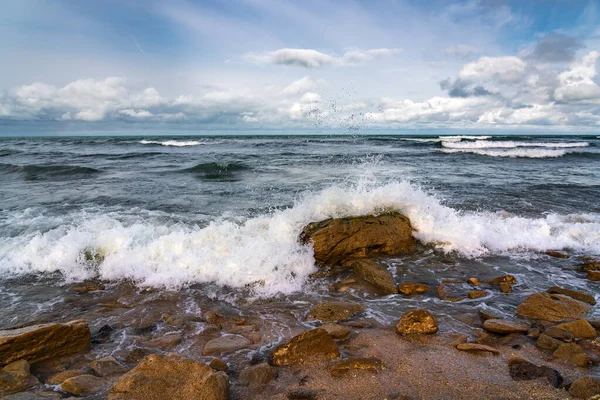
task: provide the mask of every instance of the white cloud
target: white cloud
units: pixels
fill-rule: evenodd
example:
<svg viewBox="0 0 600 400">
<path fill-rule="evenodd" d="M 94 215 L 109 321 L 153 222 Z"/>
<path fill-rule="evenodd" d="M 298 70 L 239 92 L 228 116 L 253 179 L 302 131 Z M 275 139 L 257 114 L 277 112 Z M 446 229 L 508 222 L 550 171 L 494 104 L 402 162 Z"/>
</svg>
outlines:
<svg viewBox="0 0 600 400">
<path fill-rule="evenodd" d="M 558 79 L 560 86 L 554 91 L 554 98 L 559 101 L 570 102 L 589 100 L 600 100 L 600 88 L 593 80 L 597 73 L 595 65 L 600 57 L 600 52 L 596 51 L 592 51 L 580 60 L 572 64 L 569 70 L 559 74 Z"/>
<path fill-rule="evenodd" d="M 314 89 L 316 87 L 316 83 L 308 77 L 304 75 L 304 77 L 297 80 L 293 82 L 282 90 L 281 93 L 285 95 L 301 94 Z"/>
<path fill-rule="evenodd" d="M 367 62 L 377 58 L 394 55 L 402 51 L 401 49 L 391 48 L 382 48 L 365 50 L 357 49 L 353 49 L 346 51 L 343 55 L 339 56 L 325 53 L 312 49 L 283 48 L 278 50 L 261 53 L 249 53 L 244 56 L 245 59 L 256 64 L 268 64 L 297 66 L 311 69 L 334 65 L 343 66 L 354 65 Z"/>
<path fill-rule="evenodd" d="M 525 68 L 526 64 L 520 58 L 512 56 L 506 57 L 482 57 L 474 62 L 466 64 L 458 74 L 461 79 L 477 81 L 486 80 L 493 80 L 503 84 L 518 83 L 525 77 Z"/>
</svg>

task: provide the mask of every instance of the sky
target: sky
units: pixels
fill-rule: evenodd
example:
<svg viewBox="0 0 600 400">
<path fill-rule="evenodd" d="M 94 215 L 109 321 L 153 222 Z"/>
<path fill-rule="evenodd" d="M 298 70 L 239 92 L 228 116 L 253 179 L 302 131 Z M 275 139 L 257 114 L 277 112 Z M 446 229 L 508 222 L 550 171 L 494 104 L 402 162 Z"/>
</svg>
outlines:
<svg viewBox="0 0 600 400">
<path fill-rule="evenodd" d="M 600 54 L 600 0 L 429 0 L 294 1 L 269 0 L 194 1 L 190 0 L 0 0 L 0 135 L 14 127 L 72 127 L 86 129 L 108 125 L 126 130 L 152 125 L 192 129 L 216 128 L 233 130 L 315 128 L 368 129 L 483 129 L 600 131 L 600 80 L 597 71 Z"/>
</svg>

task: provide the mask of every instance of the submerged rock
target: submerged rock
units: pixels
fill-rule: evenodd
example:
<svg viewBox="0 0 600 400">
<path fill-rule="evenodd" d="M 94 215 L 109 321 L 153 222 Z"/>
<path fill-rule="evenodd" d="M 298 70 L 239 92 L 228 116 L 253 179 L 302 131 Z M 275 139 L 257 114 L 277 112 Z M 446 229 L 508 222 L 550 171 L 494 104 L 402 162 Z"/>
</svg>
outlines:
<svg viewBox="0 0 600 400">
<path fill-rule="evenodd" d="M 509 283 L 507 284 L 513 285 L 517 283 L 516 279 L 514 276 L 510 275 L 505 275 L 493 279 L 488 283 L 491 285 L 499 285 L 502 283 Z"/>
<path fill-rule="evenodd" d="M 54 323 L 36 325 L 15 329 L 0 331 L 0 367 L 21 359 L 32 363 L 63 355 L 73 354 L 85 350 L 89 346 L 91 337 L 87 322 L 83 320 L 76 320 L 64 324 Z"/>
<path fill-rule="evenodd" d="M 530 327 L 529 325 L 521 322 L 512 321 L 508 320 L 494 319 L 489 319 L 483 322 L 483 328 L 490 332 L 505 334 L 520 332 L 527 332 Z"/>
<path fill-rule="evenodd" d="M 477 290 L 472 290 L 474 291 L 469 291 L 467 295 L 470 299 L 476 299 L 484 297 L 488 295 L 489 294 L 487 291 Z"/>
<path fill-rule="evenodd" d="M 356 315 L 364 311 L 365 307 L 359 304 L 346 302 L 333 301 L 321 303 L 313 307 L 309 312 L 307 316 L 307 320 L 319 320 L 325 322 L 330 322 L 339 321 L 351 318 Z"/>
<path fill-rule="evenodd" d="M 355 371 L 366 371 L 377 375 L 382 368 L 383 370 L 383 364 L 380 359 L 370 358 L 359 358 L 357 359 L 350 359 L 332 362 L 328 368 L 329 374 L 335 377 L 341 377 L 346 376 Z"/>
<path fill-rule="evenodd" d="M 417 310 L 412 310 L 404 314 L 396 326 L 397 333 L 402 335 L 417 334 L 432 334 L 438 332 L 438 325 L 431 313 L 424 309 L 415 309 Z"/>
<path fill-rule="evenodd" d="M 213 339 L 207 342 L 204 348 L 203 354 L 205 355 L 220 354 L 226 352 L 230 352 L 239 350 L 247 347 L 252 345 L 252 341 L 242 336 L 238 335 L 225 335 L 218 338 Z"/>
<path fill-rule="evenodd" d="M 368 259 L 358 259 L 356 260 L 352 260 L 344 264 L 346 266 L 352 268 L 355 274 L 375 287 L 384 295 L 395 294 L 397 293 L 397 288 L 392 275 L 387 268 L 376 262 Z"/>
<path fill-rule="evenodd" d="M 574 381 L 569 388 L 569 394 L 576 398 L 588 399 L 592 397 L 600 394 L 600 379 L 589 376 L 585 376 Z"/>
<path fill-rule="evenodd" d="M 315 258 L 318 264 L 325 265 L 335 265 L 348 258 L 359 258 L 386 255 L 393 255 L 412 252 L 415 244 L 412 234 L 412 228 L 408 218 L 398 213 L 390 213 L 377 216 L 363 216 L 333 219 L 308 224 L 303 230 L 300 236 L 300 241 L 305 244 L 312 244 Z"/>
<path fill-rule="evenodd" d="M 227 375 L 222 372 L 216 372 L 204 363 L 175 354 L 167 354 L 165 355 L 150 355 L 140 362 L 136 367 L 120 378 L 110 390 L 107 399 L 112 400 L 152 400 L 175 399 L 192 399 L 199 398 L 209 400 L 225 400 L 229 398 L 229 385 Z"/>
<path fill-rule="evenodd" d="M 30 366 L 28 362 L 24 360 L 21 360 L 10 363 L 0 370 L 0 397 L 10 394 L 22 391 L 37 384 L 38 380 L 30 374 Z"/>
<path fill-rule="evenodd" d="M 517 308 L 516 313 L 524 317 L 549 321 L 554 322 L 558 322 L 564 320 L 581 318 L 591 307 L 589 304 L 581 302 L 570 297 L 558 294 L 540 293 L 536 293 L 526 298 Z"/>
<path fill-rule="evenodd" d="M 271 358 L 272 364 L 278 366 L 282 366 L 296 364 L 304 364 L 314 360 L 333 359 L 337 359 L 341 356 L 338 347 L 329 334 L 324 329 L 319 328 L 302 333 L 289 341 L 276 347 L 273 351 Z"/>
<path fill-rule="evenodd" d="M 417 283 L 403 283 L 398 285 L 398 290 L 401 294 L 405 295 L 409 295 L 422 294 L 427 292 L 431 290 L 431 287 L 425 284 Z"/>
<path fill-rule="evenodd" d="M 555 286 L 547 290 L 548 293 L 553 294 L 559 294 L 564 295 L 583 302 L 587 303 L 591 305 L 595 305 L 596 303 L 595 297 L 590 293 L 583 290 L 577 290 L 567 289 Z"/>
</svg>

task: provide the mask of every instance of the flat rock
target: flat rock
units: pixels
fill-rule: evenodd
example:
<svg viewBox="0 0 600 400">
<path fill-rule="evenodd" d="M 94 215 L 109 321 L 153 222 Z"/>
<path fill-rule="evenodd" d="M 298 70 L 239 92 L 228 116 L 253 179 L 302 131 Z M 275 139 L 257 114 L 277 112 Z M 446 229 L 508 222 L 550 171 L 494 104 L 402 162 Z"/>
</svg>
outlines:
<svg viewBox="0 0 600 400">
<path fill-rule="evenodd" d="M 330 322 L 339 321 L 351 318 L 365 310 L 365 307 L 359 304 L 346 302 L 332 301 L 321 303 L 313 307 L 309 312 L 307 316 L 307 320 L 320 320 L 326 322 Z"/>
<path fill-rule="evenodd" d="M 297 364 L 304 364 L 314 360 L 325 359 L 337 359 L 341 356 L 338 347 L 329 334 L 324 329 L 318 328 L 303 333 L 293 338 L 289 341 L 276 347 L 273 352 L 271 358 L 272 364 L 278 366 Z"/>
<path fill-rule="evenodd" d="M 386 255 L 394 255 L 413 252 L 415 243 L 412 233 L 412 228 L 408 218 L 398 213 L 390 213 L 377 216 L 362 216 L 332 219 L 311 223 L 304 228 L 300 236 L 301 244 L 312 244 L 316 262 L 321 265 L 335 265 L 348 258 L 359 258 Z"/>
<path fill-rule="evenodd" d="M 564 379 L 558 371 L 546 366 L 538 366 L 525 360 L 517 358 L 514 358 L 509 361 L 509 373 L 512 379 L 518 381 L 531 380 L 543 377 L 546 377 L 551 384 L 557 388 L 563 387 L 562 386 Z"/>
<path fill-rule="evenodd" d="M 77 376 L 86 374 L 85 372 L 78 370 L 66 370 L 53 375 L 46 380 L 46 383 L 50 385 L 57 385 L 61 384 L 67 379 Z"/>
<path fill-rule="evenodd" d="M 149 400 L 182 399 L 225 400 L 229 398 L 229 385 L 227 375 L 222 372 L 216 372 L 206 364 L 175 354 L 158 355 L 154 354 L 145 358 L 133 369 L 120 378 L 109 391 L 107 400 Z"/>
<path fill-rule="evenodd" d="M 524 323 L 520 322 L 507 320 L 497 319 L 489 319 L 483 322 L 483 328 L 490 332 L 505 334 L 520 332 L 527 332 L 530 328 L 529 324 Z"/>
<path fill-rule="evenodd" d="M 472 290 L 474 291 L 469 291 L 467 295 L 469 299 L 476 299 L 484 297 L 488 295 L 489 294 L 487 291 L 477 290 Z"/>
<path fill-rule="evenodd" d="M 438 325 L 431 313 L 424 309 L 416 309 L 408 312 L 403 315 L 396 326 L 397 333 L 401 335 L 418 334 L 432 334 L 438 332 Z"/>
<path fill-rule="evenodd" d="M 397 288 L 392 275 L 387 268 L 376 262 L 369 259 L 360 259 L 356 260 L 352 260 L 344 264 L 344 266 L 352 268 L 355 274 L 369 283 L 379 290 L 383 295 L 396 294 L 397 292 Z"/>
<path fill-rule="evenodd" d="M 358 371 L 366 371 L 377 375 L 383 368 L 383 364 L 380 359 L 370 358 L 358 358 L 356 359 L 351 359 L 336 361 L 332 362 L 328 367 L 328 371 L 331 376 L 338 377 L 348 376 Z"/>
<path fill-rule="evenodd" d="M 529 318 L 557 322 L 570 319 L 580 319 L 591 307 L 590 305 L 563 295 L 558 294 L 540 293 L 536 293 L 526 298 L 518 307 L 516 311 L 518 315 Z"/>
<path fill-rule="evenodd" d="M 595 339 L 597 335 L 596 330 L 592 327 L 588 321 L 584 320 L 578 320 L 570 322 L 563 323 L 556 326 L 556 328 L 562 329 L 571 332 L 575 338 L 584 339 Z"/>
<path fill-rule="evenodd" d="M 591 361 L 589 357 L 584 352 L 580 346 L 574 343 L 566 343 L 561 345 L 553 352 L 553 357 L 560 359 L 580 367 L 587 367 L 591 365 Z"/>
<path fill-rule="evenodd" d="M 103 390 L 107 384 L 106 380 L 100 378 L 93 375 L 84 374 L 73 377 L 67 379 L 61 384 L 60 389 L 66 392 L 77 396 L 84 395 L 90 395 L 95 394 Z"/>
<path fill-rule="evenodd" d="M 588 399 L 592 397 L 600 394 L 600 379 L 589 376 L 585 376 L 574 381 L 569 388 L 569 394 L 576 398 Z"/>
<path fill-rule="evenodd" d="M 325 330 L 334 340 L 343 340 L 348 338 L 351 332 L 350 328 L 338 324 L 332 323 L 322 324 L 321 328 Z"/>
<path fill-rule="evenodd" d="M 102 377 L 107 376 L 124 373 L 128 370 L 125 366 L 120 363 L 112 356 L 108 356 L 93 361 L 89 365 L 92 371 L 97 375 Z"/>
<path fill-rule="evenodd" d="M 83 320 L 77 320 L 63 324 L 55 323 L 36 325 L 15 329 L 0 331 L 0 367 L 21 359 L 27 360 L 30 364 L 36 362 L 59 356 L 71 354 L 83 351 L 89 347 L 91 336 L 87 322 Z"/>
<path fill-rule="evenodd" d="M 206 355 L 219 354 L 227 352 L 231 352 L 246 348 L 251 345 L 252 345 L 252 341 L 242 336 L 238 335 L 225 335 L 218 338 L 213 339 L 207 342 L 204 348 L 203 354 Z"/>
<path fill-rule="evenodd" d="M 422 294 L 432 290 L 432 289 L 429 285 L 418 283 L 402 283 L 398 285 L 398 290 L 401 294 L 406 295 L 411 295 Z"/>
<path fill-rule="evenodd" d="M 577 290 L 567 289 L 555 286 L 547 290 L 548 293 L 553 294 L 559 294 L 564 295 L 583 302 L 587 303 L 591 305 L 595 305 L 596 301 L 595 297 L 590 293 L 583 290 Z"/>
<path fill-rule="evenodd" d="M 177 333 L 172 333 L 159 337 L 143 342 L 143 346 L 150 348 L 155 348 L 166 351 L 172 349 L 181 343 L 182 339 L 181 334 Z"/>
<path fill-rule="evenodd" d="M 455 347 L 459 350 L 464 351 L 481 351 L 490 352 L 495 354 L 499 354 L 500 352 L 496 349 L 492 347 L 480 344 L 472 343 L 462 343 L 464 344 L 459 344 Z"/>
<path fill-rule="evenodd" d="M 245 369 L 240 372 L 239 377 L 240 381 L 240 385 L 247 386 L 259 386 L 264 385 L 268 383 L 277 377 L 277 372 L 276 368 L 272 367 L 267 363 L 261 363 Z"/>
<path fill-rule="evenodd" d="M 570 331 L 565 329 L 563 329 L 557 326 L 552 326 L 545 330 L 544 334 L 552 338 L 557 339 L 564 342 L 570 342 L 574 340 L 575 338 L 574 334 Z"/>
<path fill-rule="evenodd" d="M 30 374 L 30 366 L 28 362 L 24 360 L 18 360 L 20 361 L 15 361 L 5 366 L 0 372 L 0 396 L 4 396 L 10 394 L 22 391 L 38 383 L 37 379 Z"/>
<path fill-rule="evenodd" d="M 536 347 L 546 350 L 556 350 L 559 346 L 563 344 L 563 342 L 555 338 L 549 336 L 545 334 L 540 334 L 536 342 Z"/>
</svg>

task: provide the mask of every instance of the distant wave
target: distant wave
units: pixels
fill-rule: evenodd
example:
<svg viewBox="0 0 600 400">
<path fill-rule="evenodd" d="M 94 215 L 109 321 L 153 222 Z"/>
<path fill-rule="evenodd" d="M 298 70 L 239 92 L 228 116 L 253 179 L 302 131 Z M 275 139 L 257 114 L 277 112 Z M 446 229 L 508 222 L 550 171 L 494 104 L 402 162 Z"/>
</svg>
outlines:
<svg viewBox="0 0 600 400">
<path fill-rule="evenodd" d="M 578 151 L 559 149 L 547 149 L 525 148 L 499 149 L 458 149 L 444 148 L 440 151 L 447 154 L 458 153 L 467 153 L 485 156 L 513 158 L 554 158 L 561 157 L 569 153 L 574 153 Z"/>
<path fill-rule="evenodd" d="M 163 154 L 164 153 L 158 152 L 140 152 L 138 153 L 127 153 L 116 155 L 111 155 L 108 157 L 109 159 L 122 160 L 136 158 L 141 158 L 150 157 Z"/>
<path fill-rule="evenodd" d="M 505 148 L 532 147 L 555 148 L 580 148 L 589 146 L 589 142 L 564 142 L 560 143 L 546 142 L 528 142 L 506 141 L 499 141 L 477 140 L 472 142 L 442 142 L 442 147 L 457 149 L 482 149 Z"/>
<path fill-rule="evenodd" d="M 171 146 L 176 147 L 182 147 L 195 146 L 208 144 L 211 142 L 205 141 L 178 141 L 174 140 L 160 141 L 144 140 L 139 141 L 140 144 L 153 145 Z"/>
<path fill-rule="evenodd" d="M 210 162 L 208 163 L 201 163 L 189 168 L 181 170 L 181 172 L 191 173 L 204 179 L 215 180 L 234 180 L 236 173 L 252 169 L 250 167 L 239 163 L 215 162 Z"/>
<path fill-rule="evenodd" d="M 22 151 L 13 149 L 1 149 L 0 152 L 0 157 L 12 155 L 22 153 Z"/>
<path fill-rule="evenodd" d="M 71 179 L 81 177 L 86 177 L 100 173 L 101 171 L 93 168 L 68 165 L 24 165 L 0 164 L 0 171 L 7 173 L 19 173 L 23 174 L 26 180 L 53 179 Z"/>
<path fill-rule="evenodd" d="M 454 136 L 439 136 L 439 138 L 443 141 L 460 141 L 464 139 L 469 140 L 483 140 L 490 139 L 493 137 L 491 136 L 484 136 L 464 135 L 456 135 Z"/>
</svg>

